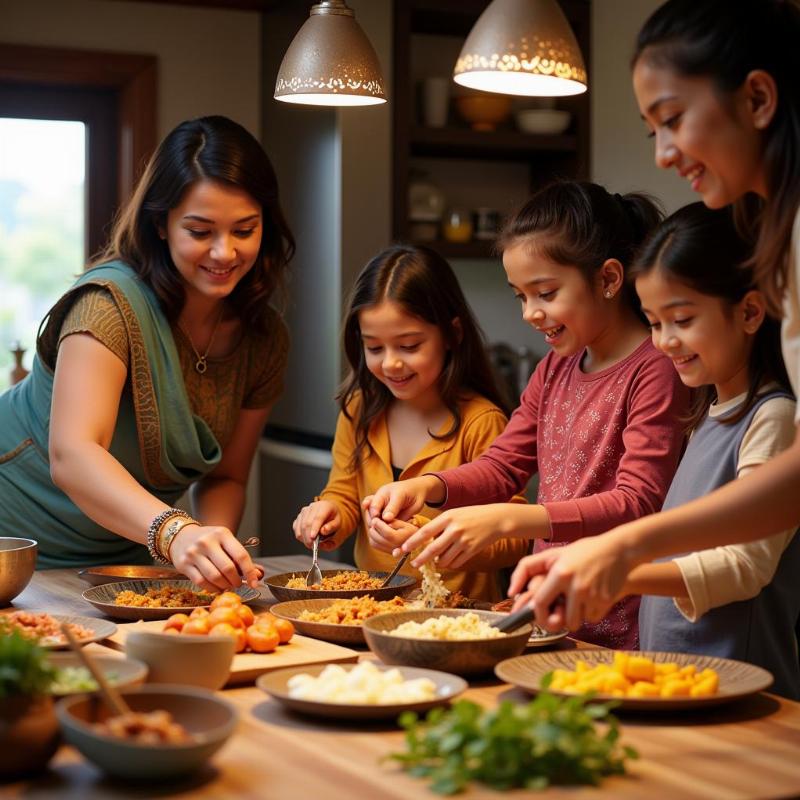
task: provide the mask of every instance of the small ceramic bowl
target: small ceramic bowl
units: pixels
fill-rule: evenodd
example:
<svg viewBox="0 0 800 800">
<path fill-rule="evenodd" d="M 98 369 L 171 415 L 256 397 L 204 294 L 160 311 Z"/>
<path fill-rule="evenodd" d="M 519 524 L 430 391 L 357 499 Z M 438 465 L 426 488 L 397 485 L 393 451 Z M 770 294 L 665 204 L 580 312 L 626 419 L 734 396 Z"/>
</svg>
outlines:
<svg viewBox="0 0 800 800">
<path fill-rule="evenodd" d="M 94 655 L 92 660 L 111 685 L 119 689 L 129 688 L 142 684 L 148 675 L 148 666 L 138 659 L 110 656 Z M 74 668 L 85 668 L 78 656 L 70 652 L 53 652 L 48 657 L 49 663 L 57 669 Z M 56 697 L 85 693 L 90 690 L 76 688 L 63 691 L 51 690 L 51 694 Z"/>
<path fill-rule="evenodd" d="M 494 131 L 496 127 L 507 119 L 511 111 L 512 100 L 509 96 L 486 93 L 487 94 L 470 94 L 456 97 L 455 103 L 461 117 L 470 124 L 473 129 L 479 131 Z"/>
<path fill-rule="evenodd" d="M 171 685 L 157 685 L 122 692 L 125 699 L 134 712 L 165 710 L 192 735 L 193 741 L 183 744 L 142 745 L 99 733 L 92 726 L 112 715 L 97 695 L 75 695 L 60 700 L 56 705 L 56 711 L 66 742 L 75 747 L 82 755 L 108 774 L 130 780 L 144 781 L 169 779 L 193 772 L 209 759 L 227 740 L 236 726 L 238 713 L 231 703 L 204 689 Z"/>
<path fill-rule="evenodd" d="M 235 649 L 234 638 L 223 636 L 193 636 L 147 631 L 129 630 L 125 643 L 126 654 L 146 664 L 149 669 L 149 683 L 181 684 L 215 690 L 223 687 L 229 678 Z"/>
<path fill-rule="evenodd" d="M 570 111 L 555 109 L 523 109 L 516 112 L 516 121 L 518 127 L 523 133 L 553 135 L 563 133 L 569 126 L 571 119 Z"/>
<path fill-rule="evenodd" d="M 417 639 L 390 635 L 390 632 L 403 623 L 413 621 L 421 623 L 428 619 L 442 616 L 455 617 L 473 613 L 490 623 L 508 615 L 486 611 L 450 609 L 432 609 L 428 610 L 411 610 L 379 615 L 364 620 L 363 629 L 367 643 L 372 651 L 385 663 L 427 668 L 462 675 L 472 675 L 491 672 L 497 663 L 522 653 L 532 632 L 531 625 L 526 625 L 505 636 L 492 639 L 475 639 L 458 641 Z"/>
</svg>

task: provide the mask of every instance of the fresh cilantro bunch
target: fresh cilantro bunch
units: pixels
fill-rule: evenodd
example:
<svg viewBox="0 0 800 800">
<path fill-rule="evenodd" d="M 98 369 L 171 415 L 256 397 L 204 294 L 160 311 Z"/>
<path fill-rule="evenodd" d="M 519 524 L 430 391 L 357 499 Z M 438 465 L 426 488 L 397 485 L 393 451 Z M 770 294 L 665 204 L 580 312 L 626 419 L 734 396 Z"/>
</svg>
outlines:
<svg viewBox="0 0 800 800">
<path fill-rule="evenodd" d="M 25 637 L 17 631 L 8 632 L 5 626 L 0 625 L 0 699 L 17 695 L 42 695 L 48 692 L 55 673 L 47 659 L 47 653 L 33 640 Z"/>
<path fill-rule="evenodd" d="M 499 790 L 515 788 L 542 789 L 552 784 L 598 784 L 603 776 L 625 773 L 625 759 L 638 757 L 636 751 L 619 743 L 618 721 L 608 711 L 615 704 L 587 705 L 585 697 L 562 698 L 543 692 L 525 706 L 503 701 L 496 709 L 486 710 L 471 701 L 459 701 L 448 710 L 438 708 L 431 711 L 423 722 L 413 713 L 402 714 L 399 721 L 406 732 L 406 752 L 392 754 L 387 757 L 398 761 L 412 775 L 431 779 L 431 789 L 440 794 L 454 794 L 464 790 L 470 781 L 477 781 Z M 596 725 L 597 720 L 607 724 L 602 732 Z"/>
</svg>

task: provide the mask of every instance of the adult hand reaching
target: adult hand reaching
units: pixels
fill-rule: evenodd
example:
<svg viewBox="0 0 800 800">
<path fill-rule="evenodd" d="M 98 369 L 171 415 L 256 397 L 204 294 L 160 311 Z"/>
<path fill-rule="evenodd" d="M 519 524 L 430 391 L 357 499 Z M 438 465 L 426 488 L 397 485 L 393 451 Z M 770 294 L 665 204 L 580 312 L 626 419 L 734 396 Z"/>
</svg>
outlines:
<svg viewBox="0 0 800 800">
<path fill-rule="evenodd" d="M 532 592 L 537 623 L 551 631 L 566 627 L 574 631 L 584 621 L 597 622 L 605 615 L 620 593 L 628 573 L 635 564 L 626 547 L 624 526 L 602 535 L 584 538 L 563 547 L 552 548 L 521 560 L 512 574 L 509 590 L 509 596 Z M 551 608 L 561 594 L 565 597 L 564 607 Z"/>
<path fill-rule="evenodd" d="M 204 590 L 215 592 L 240 587 L 243 577 L 250 586 L 256 587 L 262 573 L 254 564 L 247 551 L 229 529 L 221 526 L 204 526 L 197 524 L 191 524 L 183 527 L 174 538 L 170 547 L 170 558 L 177 569 Z"/>
<path fill-rule="evenodd" d="M 409 537 L 417 532 L 418 528 L 412 523 L 401 520 L 395 520 L 389 524 L 378 518 L 373 518 L 367 529 L 367 533 L 371 546 L 383 552 L 399 554 L 399 549 Z"/>
</svg>

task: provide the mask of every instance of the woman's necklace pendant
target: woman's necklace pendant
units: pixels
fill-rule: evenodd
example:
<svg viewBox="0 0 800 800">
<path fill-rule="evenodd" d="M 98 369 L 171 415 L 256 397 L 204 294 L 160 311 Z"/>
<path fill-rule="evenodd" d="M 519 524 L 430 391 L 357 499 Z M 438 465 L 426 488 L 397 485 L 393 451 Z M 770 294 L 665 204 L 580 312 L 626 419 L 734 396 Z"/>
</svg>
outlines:
<svg viewBox="0 0 800 800">
<path fill-rule="evenodd" d="M 200 374 L 204 374 L 207 370 L 207 362 L 205 356 L 199 356 L 195 364 L 195 370 Z"/>
</svg>

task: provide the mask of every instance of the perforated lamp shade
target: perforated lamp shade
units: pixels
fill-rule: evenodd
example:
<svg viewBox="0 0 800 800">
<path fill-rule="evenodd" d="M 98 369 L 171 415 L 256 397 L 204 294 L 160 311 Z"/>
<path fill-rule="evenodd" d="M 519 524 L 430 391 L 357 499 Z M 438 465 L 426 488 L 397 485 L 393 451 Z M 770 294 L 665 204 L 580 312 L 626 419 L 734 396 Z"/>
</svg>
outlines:
<svg viewBox="0 0 800 800">
<path fill-rule="evenodd" d="M 579 94 L 587 90 L 587 79 L 584 61 L 573 32 L 556 0 L 493 0 L 480 17 L 468 35 L 454 69 L 454 82 L 471 88 L 503 94 L 529 96 L 562 96 Z"/>
<path fill-rule="evenodd" d="M 324 0 L 312 7 L 309 18 L 295 36 L 285 54 L 278 73 L 274 97 L 280 101 L 299 104 L 333 106 L 373 105 L 386 102 L 384 83 L 376 53 L 354 16 L 343 0 Z"/>
</svg>

